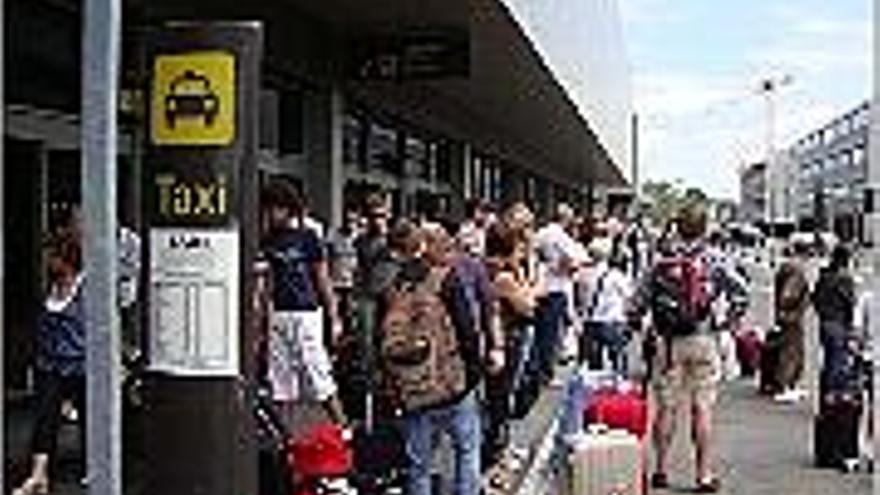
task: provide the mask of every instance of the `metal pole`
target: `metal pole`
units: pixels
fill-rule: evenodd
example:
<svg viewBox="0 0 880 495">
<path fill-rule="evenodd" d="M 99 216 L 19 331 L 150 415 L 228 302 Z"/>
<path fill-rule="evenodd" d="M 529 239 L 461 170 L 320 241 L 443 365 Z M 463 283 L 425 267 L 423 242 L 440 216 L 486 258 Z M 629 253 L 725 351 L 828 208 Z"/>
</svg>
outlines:
<svg viewBox="0 0 880 495">
<path fill-rule="evenodd" d="M 84 206 L 84 257 L 86 274 L 85 291 L 87 329 L 87 458 L 89 493 L 95 495 L 121 495 L 120 339 L 117 306 L 117 221 L 116 217 L 117 155 L 117 128 L 116 124 L 120 50 L 121 0 L 86 0 L 83 18 L 82 63 L 82 102 L 81 137 L 83 170 L 81 187 Z"/>
<path fill-rule="evenodd" d="M 5 291 L 4 225 L 5 221 L 4 203 L 5 193 L 5 154 L 4 145 L 5 139 L 4 118 L 0 118 L 0 426 L 5 425 L 5 378 L 4 374 L 5 366 L 5 348 L 4 344 L 6 328 L 4 307 Z M 5 23 L 5 3 L 0 0 L 0 53 L 6 53 L 3 41 L 5 37 L 4 29 Z M 4 461 L 5 467 L 5 439 L 4 435 L 5 427 L 0 427 L 0 460 Z M 5 104 L 4 83 L 5 77 L 0 77 L 0 105 L 5 115 Z M 0 487 L 5 487 L 5 468 L 0 470 Z M 0 69 L 0 73 L 5 72 Z"/>
<path fill-rule="evenodd" d="M 639 186 L 640 188 L 639 165 L 639 118 L 637 113 L 633 113 L 631 123 L 632 127 L 631 131 L 632 135 L 631 154 L 631 175 L 632 185 L 634 193 L 634 202 L 637 209 L 638 207 L 638 199 L 640 196 Z"/>
<path fill-rule="evenodd" d="M 778 183 L 775 151 L 775 121 L 776 117 L 775 98 L 779 88 L 791 83 L 791 77 L 786 75 L 778 79 L 768 78 L 760 82 L 760 92 L 765 96 L 766 112 L 766 132 L 765 136 L 766 156 L 766 212 L 770 246 L 770 264 L 771 268 L 775 267 L 776 261 L 776 248 L 774 240 L 776 220 L 776 199 Z"/>
<path fill-rule="evenodd" d="M 776 174 L 774 142 L 774 134 L 775 116 L 774 101 L 775 83 L 768 79 L 765 86 L 766 108 L 766 138 L 765 136 L 767 171 L 767 221 L 769 237 L 769 243 L 770 251 L 769 255 L 771 268 L 775 267 L 775 200 Z"/>
<path fill-rule="evenodd" d="M 880 188 L 880 79 L 874 77 L 874 93 L 870 108 L 869 128 L 868 187 L 866 193 L 872 195 L 867 202 L 870 206 L 870 211 L 866 211 L 866 219 L 869 223 L 869 233 L 871 241 L 871 269 L 869 273 L 871 279 L 869 285 L 872 289 L 872 296 L 869 303 L 870 307 L 869 327 L 875 357 L 880 351 L 880 332 L 878 332 L 878 323 L 880 323 L 880 209 L 878 209 L 880 198 L 877 193 Z M 873 4 L 874 8 L 874 41 L 875 47 L 880 38 L 880 0 L 875 0 Z M 880 66 L 880 52 L 874 50 L 874 64 L 875 72 Z M 880 412 L 877 407 L 872 407 L 875 426 L 880 420 Z M 874 480 L 875 491 L 880 485 L 880 475 L 875 469 Z M 875 460 L 878 449 L 878 439 L 875 432 L 872 446 L 875 451 Z M 875 376 L 873 382 L 875 389 L 874 397 L 879 386 Z"/>
</svg>

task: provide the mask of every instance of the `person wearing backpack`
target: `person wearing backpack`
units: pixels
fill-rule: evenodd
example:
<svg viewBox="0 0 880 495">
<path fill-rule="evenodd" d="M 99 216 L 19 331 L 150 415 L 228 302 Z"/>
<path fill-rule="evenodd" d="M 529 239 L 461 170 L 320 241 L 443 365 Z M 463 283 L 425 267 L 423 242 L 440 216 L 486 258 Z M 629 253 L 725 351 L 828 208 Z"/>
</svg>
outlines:
<svg viewBox="0 0 880 495">
<path fill-rule="evenodd" d="M 480 488 L 480 438 L 481 434 L 480 411 L 476 393 L 482 366 L 479 341 L 471 307 L 464 288 L 451 265 L 452 239 L 443 229 L 413 229 L 411 247 L 403 255 L 396 275 L 385 295 L 381 320 L 380 354 L 382 366 L 396 389 L 401 407 L 404 412 L 404 437 L 407 460 L 407 492 L 411 495 L 431 495 L 431 471 L 437 431 L 450 435 L 455 460 L 454 493 L 458 495 L 478 495 Z"/>
<path fill-rule="evenodd" d="M 639 286 L 630 308 L 630 321 L 637 322 L 650 310 L 655 334 L 651 381 L 658 405 L 653 428 L 653 441 L 656 452 L 656 467 L 650 481 L 653 488 L 662 489 L 669 487 L 668 466 L 671 443 L 675 435 L 676 418 L 681 407 L 679 399 L 685 392 L 690 409 L 696 458 L 696 493 L 717 493 L 721 483 L 712 470 L 712 418 L 721 372 L 720 356 L 712 318 L 713 301 L 724 293 L 727 297 L 729 316 L 726 320 L 732 323 L 739 319 L 747 306 L 748 294 L 746 285 L 729 263 L 711 262 L 704 240 L 707 222 L 706 212 L 702 204 L 690 203 L 682 207 L 676 218 L 677 237 L 669 242 Z"/>
<path fill-rule="evenodd" d="M 632 281 L 625 271 L 625 257 L 613 257 L 613 249 L 607 239 L 596 239 L 591 245 L 591 254 L 597 264 L 591 269 L 588 283 L 584 284 L 582 297 L 584 328 L 581 338 L 588 340 L 579 347 L 588 355 L 582 357 L 588 361 L 591 369 L 602 369 L 606 351 L 613 371 L 621 376 L 626 376 L 628 371 L 626 349 L 629 330 L 627 326 L 626 305 L 632 295 Z"/>
</svg>

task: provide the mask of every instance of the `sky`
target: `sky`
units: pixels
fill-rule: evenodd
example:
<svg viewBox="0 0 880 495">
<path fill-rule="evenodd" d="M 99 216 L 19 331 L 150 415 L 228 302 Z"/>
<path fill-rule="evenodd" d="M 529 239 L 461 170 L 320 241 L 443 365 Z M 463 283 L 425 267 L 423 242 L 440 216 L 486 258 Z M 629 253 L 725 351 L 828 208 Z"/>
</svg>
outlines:
<svg viewBox="0 0 880 495">
<path fill-rule="evenodd" d="M 868 99 L 871 93 L 871 0 L 620 0 L 633 86 L 633 104 L 640 117 L 640 172 L 643 178 L 679 181 L 686 187 L 696 186 L 715 197 L 736 198 L 738 194 L 738 168 L 765 157 L 767 129 L 766 102 L 756 89 L 763 78 L 790 79 L 790 84 L 780 87 L 776 100 L 775 147 L 783 148 Z"/>
</svg>

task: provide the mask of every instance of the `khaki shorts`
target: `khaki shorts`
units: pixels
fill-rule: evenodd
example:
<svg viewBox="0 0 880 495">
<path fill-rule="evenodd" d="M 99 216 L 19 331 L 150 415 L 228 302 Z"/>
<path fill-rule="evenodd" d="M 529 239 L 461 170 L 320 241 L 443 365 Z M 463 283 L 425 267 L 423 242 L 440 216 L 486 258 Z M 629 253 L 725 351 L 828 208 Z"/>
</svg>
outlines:
<svg viewBox="0 0 880 495">
<path fill-rule="evenodd" d="M 676 337 L 669 341 L 661 338 L 659 344 L 654 364 L 653 386 L 659 407 L 672 408 L 679 404 L 684 394 L 697 405 L 708 408 L 715 403 L 722 371 L 717 338 L 713 335 L 699 334 L 685 337 Z M 666 343 L 672 344 L 671 353 L 667 352 Z M 667 361 L 671 355 L 671 364 Z"/>
</svg>

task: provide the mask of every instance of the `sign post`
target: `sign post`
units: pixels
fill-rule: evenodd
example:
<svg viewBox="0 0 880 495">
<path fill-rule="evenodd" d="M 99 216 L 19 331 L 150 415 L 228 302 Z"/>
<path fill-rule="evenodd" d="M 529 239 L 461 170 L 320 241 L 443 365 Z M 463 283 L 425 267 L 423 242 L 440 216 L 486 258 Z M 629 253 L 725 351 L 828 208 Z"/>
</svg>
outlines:
<svg viewBox="0 0 880 495">
<path fill-rule="evenodd" d="M 880 350 L 880 333 L 877 329 L 880 321 L 880 209 L 878 203 L 880 199 L 880 79 L 874 78 L 873 96 L 870 104 L 869 131 L 868 141 L 869 153 L 868 187 L 866 191 L 866 203 L 865 220 L 868 224 L 868 232 L 870 243 L 869 259 L 870 269 L 870 277 L 869 286 L 872 291 L 870 302 L 869 328 L 872 339 L 872 348 L 876 357 Z M 874 41 L 875 47 L 880 38 L 880 0 L 875 0 L 873 4 L 874 26 Z M 875 72 L 880 66 L 880 52 L 875 50 L 873 60 Z M 875 456 L 880 448 L 880 438 L 874 436 L 873 445 Z M 875 425 L 880 419 L 880 410 L 875 406 L 873 410 Z M 875 491 L 880 484 L 880 473 L 875 471 L 874 478 Z M 880 386 L 875 378 L 873 382 L 875 395 Z"/>
<path fill-rule="evenodd" d="M 256 249 L 252 241 L 257 238 L 256 183 L 258 104 L 262 31 L 259 23 L 170 23 L 146 36 L 149 103 L 143 181 L 147 297 L 143 313 L 148 370 L 144 389 L 146 427 L 143 450 L 148 471 L 146 493 L 233 495 L 256 493 L 256 459 L 248 393 L 253 375 L 249 328 L 250 305 L 243 304 L 252 288 L 251 268 Z"/>
<path fill-rule="evenodd" d="M 81 137 L 83 171 L 81 181 L 84 219 L 83 252 L 84 269 L 87 274 L 84 290 L 87 335 L 86 350 L 86 413 L 87 417 L 86 446 L 89 494 L 117 495 L 122 493 L 121 470 L 121 448 L 120 343 L 117 301 L 116 187 L 117 183 L 117 110 L 122 8 L 119 0 L 90 0 L 85 3 L 82 45 L 82 118 Z"/>
</svg>

